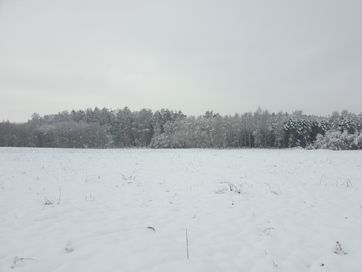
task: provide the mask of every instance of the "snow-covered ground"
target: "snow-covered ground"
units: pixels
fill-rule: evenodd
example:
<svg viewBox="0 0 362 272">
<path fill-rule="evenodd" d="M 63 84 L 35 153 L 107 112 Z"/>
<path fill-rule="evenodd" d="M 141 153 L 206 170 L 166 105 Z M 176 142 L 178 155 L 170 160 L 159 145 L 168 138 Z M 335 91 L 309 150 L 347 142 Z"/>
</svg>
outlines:
<svg viewBox="0 0 362 272">
<path fill-rule="evenodd" d="M 290 150 L 83 150 L 0 148 L 0 271 L 55 271 L 60 272 L 79 271 L 96 272 L 119 271 L 173 272 L 178 271 L 330 271 L 362 271 L 362 152 L 354 151 L 346 152 Z M 187 259 L 186 228 L 188 235 L 189 259 Z"/>
</svg>

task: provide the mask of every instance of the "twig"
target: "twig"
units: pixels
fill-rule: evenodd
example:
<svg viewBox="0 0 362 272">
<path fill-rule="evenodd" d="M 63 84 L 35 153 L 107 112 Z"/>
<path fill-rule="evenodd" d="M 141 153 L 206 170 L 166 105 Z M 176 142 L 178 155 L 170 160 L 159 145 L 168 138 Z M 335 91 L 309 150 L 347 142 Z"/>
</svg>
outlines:
<svg viewBox="0 0 362 272">
<path fill-rule="evenodd" d="M 45 197 L 43 205 L 53 205 L 53 202 L 48 199 Z"/>
<path fill-rule="evenodd" d="M 189 259 L 189 252 L 188 237 L 188 232 L 186 227 L 186 233 L 185 231 L 186 237 L 186 247 L 187 259 Z"/>
<path fill-rule="evenodd" d="M 9 268 L 14 269 L 19 262 L 23 262 L 29 260 L 34 260 L 34 258 L 27 258 L 15 256 L 13 261 L 13 265 Z"/>
<path fill-rule="evenodd" d="M 57 205 L 59 205 L 61 201 L 61 187 L 59 187 L 59 192 Z"/>
<path fill-rule="evenodd" d="M 265 182 L 264 185 L 265 183 L 268 187 L 269 191 L 270 192 L 276 195 L 279 195 L 279 192 L 278 192 L 274 190 L 273 191 L 270 184 Z"/>
<path fill-rule="evenodd" d="M 150 226 L 148 226 L 147 229 L 149 229 L 155 232 L 156 232 L 156 229 L 154 227 Z"/>
<path fill-rule="evenodd" d="M 323 181 L 323 180 L 325 177 L 325 173 L 323 173 L 323 174 L 320 178 L 320 182 L 319 182 L 321 186 Z"/>
</svg>

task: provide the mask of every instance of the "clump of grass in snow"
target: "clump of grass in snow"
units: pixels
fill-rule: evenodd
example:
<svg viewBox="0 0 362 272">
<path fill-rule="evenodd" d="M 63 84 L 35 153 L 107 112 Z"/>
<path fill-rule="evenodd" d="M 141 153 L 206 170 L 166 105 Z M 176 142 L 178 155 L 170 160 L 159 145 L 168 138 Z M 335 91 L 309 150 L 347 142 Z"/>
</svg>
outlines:
<svg viewBox="0 0 362 272">
<path fill-rule="evenodd" d="M 346 255 L 349 254 L 345 251 L 343 249 L 339 241 L 336 241 L 336 245 L 335 248 L 334 253 L 338 255 Z"/>
<path fill-rule="evenodd" d="M 17 266 L 23 265 L 25 261 L 30 260 L 35 260 L 32 258 L 27 258 L 15 256 L 13 260 L 13 263 L 10 268 L 13 269 Z"/>
</svg>

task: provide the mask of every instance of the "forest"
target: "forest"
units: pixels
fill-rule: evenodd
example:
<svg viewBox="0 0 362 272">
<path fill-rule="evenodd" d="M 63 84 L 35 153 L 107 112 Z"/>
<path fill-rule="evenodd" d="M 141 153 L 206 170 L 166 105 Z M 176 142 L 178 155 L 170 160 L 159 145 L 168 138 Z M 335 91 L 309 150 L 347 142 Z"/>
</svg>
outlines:
<svg viewBox="0 0 362 272">
<path fill-rule="evenodd" d="M 7 147 L 46 147 L 69 148 L 125 148 L 138 147 L 161 148 L 287 148 L 298 147 L 312 149 L 323 148 L 337 150 L 362 149 L 362 113 L 357 114 L 346 111 L 334 112 L 328 116 L 307 115 L 300 111 L 289 113 L 282 112 L 272 113 L 266 110 L 259 109 L 254 112 L 223 116 L 208 110 L 203 116 L 188 116 L 179 111 L 164 109 L 155 111 L 144 109 L 137 111 L 132 111 L 126 107 L 122 109 L 112 110 L 105 108 L 97 108 L 92 109 L 65 111 L 55 114 L 41 116 L 35 113 L 28 122 L 20 123 L 6 121 L 0 122 L 0 146 Z"/>
</svg>

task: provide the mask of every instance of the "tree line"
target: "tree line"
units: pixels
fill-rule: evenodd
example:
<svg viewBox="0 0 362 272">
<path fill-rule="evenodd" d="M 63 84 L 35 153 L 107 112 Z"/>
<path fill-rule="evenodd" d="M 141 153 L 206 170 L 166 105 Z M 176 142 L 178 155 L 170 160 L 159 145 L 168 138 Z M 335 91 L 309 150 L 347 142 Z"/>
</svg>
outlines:
<svg viewBox="0 0 362 272">
<path fill-rule="evenodd" d="M 196 116 L 187 116 L 180 111 L 174 111 L 166 109 L 159 110 L 154 112 L 148 109 L 133 112 L 128 107 L 116 110 L 93 108 L 95 109 L 64 111 L 57 114 L 45 115 L 33 114 L 29 121 L 22 123 L 15 123 L 4 121 L 0 123 L 0 146 L 27 147 L 95 148 L 114 148 L 137 147 L 166 148 L 286 148 L 293 147 L 343 149 L 357 149 L 362 148 L 362 113 L 357 114 L 346 111 L 334 112 L 328 116 L 307 115 L 299 110 L 290 114 L 283 112 L 273 113 L 260 109 L 254 112 L 223 116 L 208 110 L 204 115 Z"/>
</svg>

